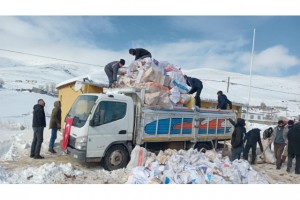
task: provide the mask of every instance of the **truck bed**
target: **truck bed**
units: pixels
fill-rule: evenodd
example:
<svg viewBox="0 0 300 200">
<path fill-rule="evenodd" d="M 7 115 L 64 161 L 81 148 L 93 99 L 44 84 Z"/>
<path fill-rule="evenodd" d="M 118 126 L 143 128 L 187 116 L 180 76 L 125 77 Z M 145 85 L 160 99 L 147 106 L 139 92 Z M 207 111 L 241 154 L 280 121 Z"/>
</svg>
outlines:
<svg viewBox="0 0 300 200">
<path fill-rule="evenodd" d="M 198 112 L 191 109 L 185 108 L 166 109 L 152 108 L 143 108 L 142 111 L 140 126 L 136 134 L 137 143 L 141 144 L 145 142 L 154 142 L 177 141 L 188 141 L 195 142 L 199 141 L 224 140 L 230 139 L 233 129 L 233 127 L 226 118 L 236 119 L 235 113 L 230 110 L 223 110 L 219 111 L 215 109 L 202 109 Z"/>
</svg>

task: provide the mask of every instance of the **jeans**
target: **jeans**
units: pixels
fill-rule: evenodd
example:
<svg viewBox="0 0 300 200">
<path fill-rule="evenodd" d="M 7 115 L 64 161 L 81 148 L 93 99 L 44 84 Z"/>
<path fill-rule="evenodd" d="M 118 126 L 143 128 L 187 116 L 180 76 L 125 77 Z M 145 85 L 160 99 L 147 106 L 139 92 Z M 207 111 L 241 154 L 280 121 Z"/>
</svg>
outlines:
<svg viewBox="0 0 300 200">
<path fill-rule="evenodd" d="M 52 128 L 50 141 L 49 145 L 49 149 L 53 149 L 54 148 L 54 144 L 57 137 L 57 134 L 58 128 Z"/>
<path fill-rule="evenodd" d="M 232 156 L 232 161 L 234 161 L 236 159 L 240 159 L 242 151 L 243 151 L 243 146 L 239 146 L 241 147 L 232 148 L 231 150 Z"/>
<path fill-rule="evenodd" d="M 33 135 L 33 139 L 31 147 L 31 153 L 30 155 L 35 157 L 40 156 L 41 144 L 42 146 L 43 139 L 43 135 L 44 127 L 33 127 L 34 134 Z"/>
</svg>

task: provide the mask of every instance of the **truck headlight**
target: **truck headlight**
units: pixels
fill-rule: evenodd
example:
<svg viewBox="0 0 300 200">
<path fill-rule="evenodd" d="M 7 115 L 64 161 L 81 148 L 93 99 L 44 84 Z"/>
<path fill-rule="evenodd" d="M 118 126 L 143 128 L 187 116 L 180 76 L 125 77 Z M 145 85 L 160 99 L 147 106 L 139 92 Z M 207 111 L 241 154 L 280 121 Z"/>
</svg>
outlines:
<svg viewBox="0 0 300 200">
<path fill-rule="evenodd" d="M 87 137 L 78 137 L 77 139 L 76 137 L 75 147 L 76 149 L 81 150 L 86 150 L 87 142 Z"/>
</svg>

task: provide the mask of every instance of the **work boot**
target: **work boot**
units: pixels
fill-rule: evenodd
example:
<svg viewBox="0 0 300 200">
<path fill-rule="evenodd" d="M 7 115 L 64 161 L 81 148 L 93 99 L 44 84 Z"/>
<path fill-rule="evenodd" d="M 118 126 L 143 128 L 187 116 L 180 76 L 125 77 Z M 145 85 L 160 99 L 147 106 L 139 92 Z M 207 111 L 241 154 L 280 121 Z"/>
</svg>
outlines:
<svg viewBox="0 0 300 200">
<path fill-rule="evenodd" d="M 35 155 L 34 159 L 44 159 L 44 157 L 40 155 L 36 156 Z"/>
<path fill-rule="evenodd" d="M 282 168 L 279 166 L 277 166 L 276 169 L 279 170 Z"/>
<path fill-rule="evenodd" d="M 288 168 L 285 170 L 289 173 L 290 172 L 290 168 Z"/>
<path fill-rule="evenodd" d="M 49 148 L 48 151 L 54 154 L 57 152 L 52 148 Z"/>
</svg>

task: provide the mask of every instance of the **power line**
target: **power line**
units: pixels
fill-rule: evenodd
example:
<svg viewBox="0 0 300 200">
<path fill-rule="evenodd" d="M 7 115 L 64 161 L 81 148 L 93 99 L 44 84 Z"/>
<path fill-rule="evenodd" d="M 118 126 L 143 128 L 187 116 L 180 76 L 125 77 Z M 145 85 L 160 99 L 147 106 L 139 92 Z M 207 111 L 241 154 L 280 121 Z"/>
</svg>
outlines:
<svg viewBox="0 0 300 200">
<path fill-rule="evenodd" d="M 59 58 L 51 57 L 40 55 L 28 53 L 16 51 L 5 49 L 0 49 L 2 51 L 10 52 L 12 53 L 16 53 L 20 54 L 33 56 L 38 57 L 44 58 L 57 60 L 62 61 L 74 63 L 87 65 L 101 67 L 104 67 L 99 65 L 87 63 L 75 61 L 63 59 Z"/>
<path fill-rule="evenodd" d="M 300 95 L 300 94 L 288 92 L 281 91 L 269 89 L 260 87 L 252 86 L 250 87 L 263 90 L 277 92 L 286 94 L 299 95 Z M 200 79 L 202 80 L 216 82 L 228 82 L 224 80 L 221 80 L 223 81 L 208 79 Z M 239 85 L 247 87 L 250 85 L 248 85 L 238 83 L 230 82 L 231 85 Z"/>
<path fill-rule="evenodd" d="M 91 65 L 89 66 L 105 67 L 99 65 L 88 63 L 75 61 L 63 59 L 52 57 L 45 56 L 41 55 L 28 53 L 17 51 L 10 50 L 6 49 L 2 49 L 0 48 L 1 51 L 5 51 L 8 52 L 21 54 L 44 58 L 57 60 L 62 61 L 74 63 L 78 64 Z M 252 88 L 254 88 L 269 91 L 277 92 L 287 94 L 300 95 L 300 94 L 287 92 L 274 90 L 265 88 L 252 86 Z M 221 80 L 205 79 L 200 79 L 202 80 L 216 82 L 228 82 L 225 80 Z M 231 85 L 239 85 L 248 87 L 248 85 L 237 83 L 230 82 Z"/>
</svg>

